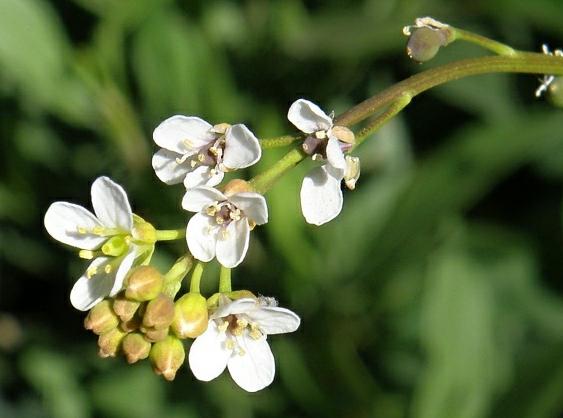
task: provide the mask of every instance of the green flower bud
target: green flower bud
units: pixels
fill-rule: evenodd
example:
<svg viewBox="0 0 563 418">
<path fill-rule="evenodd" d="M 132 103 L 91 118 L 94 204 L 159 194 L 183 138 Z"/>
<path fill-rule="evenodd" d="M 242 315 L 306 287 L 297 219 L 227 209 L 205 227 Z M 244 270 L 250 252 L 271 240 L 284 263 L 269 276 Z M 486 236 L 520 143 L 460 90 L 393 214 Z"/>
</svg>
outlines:
<svg viewBox="0 0 563 418">
<path fill-rule="evenodd" d="M 169 334 L 169 328 L 160 329 L 141 327 L 141 330 L 144 334 L 144 338 L 148 341 L 153 343 L 161 341 L 165 339 Z"/>
<path fill-rule="evenodd" d="M 158 270 L 151 266 L 140 266 L 135 268 L 129 273 L 125 295 L 129 299 L 141 302 L 151 300 L 158 296 L 162 289 L 164 280 L 162 275 Z"/>
<path fill-rule="evenodd" d="M 447 45 L 447 37 L 442 30 L 423 26 L 424 27 L 415 28 L 410 35 L 406 48 L 408 56 L 415 61 L 420 62 L 425 62 L 433 58 L 441 47 Z"/>
<path fill-rule="evenodd" d="M 99 356 L 104 358 L 109 357 L 115 357 L 121 348 L 121 344 L 123 340 L 127 333 L 123 331 L 118 328 L 114 328 L 109 331 L 105 333 L 100 335 L 98 339 L 99 352 Z"/>
<path fill-rule="evenodd" d="M 159 296 L 152 300 L 147 304 L 143 318 L 143 325 L 148 328 L 153 327 L 151 328 L 159 329 L 168 328 L 172 322 L 174 315 L 174 303 L 173 299 L 161 293 Z"/>
<path fill-rule="evenodd" d="M 84 321 L 84 327 L 98 335 L 105 333 L 118 326 L 119 320 L 111 308 L 110 301 L 106 299 L 95 305 L 89 312 Z"/>
<path fill-rule="evenodd" d="M 190 292 L 184 295 L 175 302 L 175 312 L 174 319 L 171 325 L 172 330 L 176 336 L 182 339 L 189 338 L 195 338 L 203 333 L 207 329 L 208 323 L 208 311 L 206 299 L 199 293 Z"/>
<path fill-rule="evenodd" d="M 185 359 L 185 353 L 183 344 L 179 339 L 173 336 L 169 336 L 162 341 L 153 344 L 150 353 L 150 357 L 155 373 L 162 376 L 169 381 L 172 381 L 175 377 L 177 371 L 182 365 Z"/>
<path fill-rule="evenodd" d="M 142 334 L 136 333 L 130 333 L 125 336 L 122 343 L 122 349 L 128 363 L 131 364 L 148 357 L 151 349 L 151 343 L 145 340 Z"/>
<path fill-rule="evenodd" d="M 131 320 L 137 311 L 140 305 L 140 302 L 127 299 L 123 292 L 114 299 L 112 306 L 113 310 L 120 320 L 125 322 Z"/>
</svg>

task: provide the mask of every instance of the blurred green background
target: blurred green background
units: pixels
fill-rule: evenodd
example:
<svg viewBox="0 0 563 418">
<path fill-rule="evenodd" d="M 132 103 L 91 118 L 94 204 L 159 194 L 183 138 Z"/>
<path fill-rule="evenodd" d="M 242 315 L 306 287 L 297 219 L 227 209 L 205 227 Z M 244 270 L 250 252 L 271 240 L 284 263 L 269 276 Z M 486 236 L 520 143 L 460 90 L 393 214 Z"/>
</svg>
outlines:
<svg viewBox="0 0 563 418">
<path fill-rule="evenodd" d="M 186 367 L 171 384 L 153 374 L 147 361 L 130 367 L 121 359 L 98 359 L 95 336 L 82 328 L 83 314 L 71 308 L 67 294 L 85 265 L 75 254 L 47 237 L 41 217 L 52 200 L 65 200 L 89 206 L 89 187 L 97 175 L 109 175 L 127 189 L 135 212 L 162 228 L 183 227 L 189 215 L 179 207 L 183 186 L 165 187 L 151 170 L 152 130 L 162 119 L 177 113 L 200 116 L 212 122 L 244 122 L 262 138 L 293 132 L 285 117 L 289 104 L 302 96 L 338 113 L 398 80 L 438 64 L 483 53 L 470 45 L 454 44 L 425 66 L 407 60 L 401 28 L 426 15 L 493 37 L 517 48 L 539 51 L 545 41 L 553 48 L 563 46 L 563 3 L 559 0 L 448 1 L 444 0 L 275 0 L 271 1 L 157 0 L 0 0 L 0 418 L 306 417 L 459 418 L 500 417 L 557 418 L 563 410 L 563 238 L 561 208 L 563 185 L 563 113 L 535 96 L 537 76 L 492 75 L 460 80 L 425 93 L 361 147 L 362 175 L 355 192 L 346 192 L 344 211 L 335 221 L 318 229 L 305 224 L 299 211 L 299 184 L 310 163 L 297 167 L 269 193 L 270 223 L 256 232 L 246 262 L 234 272 L 234 286 L 273 296 L 302 316 L 302 325 L 296 334 L 270 337 L 277 363 L 276 381 L 267 390 L 251 395 L 236 387 L 227 374 L 209 384 L 196 381 Z M 183 242 L 159 245 L 154 262 L 165 270 L 184 249 Z M 255 173 L 277 160 L 284 150 L 267 151 Z M 217 279 L 213 271 L 205 277 L 205 292 L 214 293 Z"/>
</svg>

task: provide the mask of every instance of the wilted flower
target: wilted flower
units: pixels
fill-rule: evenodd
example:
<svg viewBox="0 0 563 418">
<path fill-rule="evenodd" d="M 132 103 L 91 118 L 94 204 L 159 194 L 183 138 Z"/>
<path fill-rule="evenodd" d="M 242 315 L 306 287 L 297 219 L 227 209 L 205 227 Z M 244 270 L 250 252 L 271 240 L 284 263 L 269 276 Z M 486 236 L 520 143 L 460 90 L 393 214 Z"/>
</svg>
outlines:
<svg viewBox="0 0 563 418">
<path fill-rule="evenodd" d="M 235 125 L 221 124 L 213 126 L 198 117 L 177 115 L 164 120 L 154 131 L 153 139 L 162 149 L 155 153 L 152 160 L 152 165 L 159 179 L 168 184 L 176 184 L 184 181 L 184 185 L 189 188 L 201 185 L 214 186 L 221 182 L 225 172 L 248 167 L 257 162 L 261 156 L 261 150 L 258 140 L 254 135 L 245 125 L 239 124 Z"/>
<path fill-rule="evenodd" d="M 182 202 L 183 209 L 193 212 L 197 212 L 188 222 L 186 236 L 189 250 L 196 259 L 206 262 L 216 257 L 219 262 L 225 267 L 232 268 L 240 264 L 246 254 L 249 244 L 250 230 L 256 225 L 265 224 L 268 220 L 268 212 L 266 202 L 263 196 L 254 192 L 238 192 L 231 194 L 224 194 L 212 187 L 200 186 L 187 190 Z"/>
<path fill-rule="evenodd" d="M 335 218 L 342 211 L 343 197 L 341 189 L 341 180 L 346 179 L 346 185 L 354 187 L 359 174 L 359 158 L 345 158 L 344 153 L 352 147 L 355 141 L 353 132 L 342 126 L 335 126 L 331 117 L 327 115 L 315 104 L 307 100 L 299 99 L 292 104 L 288 112 L 288 120 L 308 136 L 303 143 L 303 150 L 315 160 L 326 160 L 326 164 L 311 170 L 303 181 L 300 194 L 302 211 L 307 222 L 317 225 L 321 225 Z"/>
<path fill-rule="evenodd" d="M 70 295 L 72 305 L 77 309 L 84 311 L 88 310 L 107 296 L 115 296 L 122 288 L 125 277 L 135 262 L 140 263 L 152 255 L 155 239 L 154 228 L 139 217 L 133 214 L 126 193 L 122 187 L 107 177 L 98 177 L 91 186 L 91 197 L 95 215 L 81 206 L 66 202 L 54 202 L 45 213 L 44 224 L 47 231 L 56 240 L 80 249 L 79 255 L 83 258 L 93 260 L 85 272 L 74 285 Z"/>
<path fill-rule="evenodd" d="M 249 392 L 254 392 L 262 389 L 272 383 L 275 373 L 275 365 L 274 358 L 267 341 L 267 335 L 293 332 L 299 327 L 300 319 L 297 315 L 288 309 L 277 307 L 274 298 L 245 298 L 231 301 L 224 296 L 217 310 L 211 314 L 207 330 L 194 341 L 189 352 L 189 365 L 196 378 L 203 381 L 209 381 L 217 377 L 227 368 L 233 379 L 240 387 Z"/>
</svg>

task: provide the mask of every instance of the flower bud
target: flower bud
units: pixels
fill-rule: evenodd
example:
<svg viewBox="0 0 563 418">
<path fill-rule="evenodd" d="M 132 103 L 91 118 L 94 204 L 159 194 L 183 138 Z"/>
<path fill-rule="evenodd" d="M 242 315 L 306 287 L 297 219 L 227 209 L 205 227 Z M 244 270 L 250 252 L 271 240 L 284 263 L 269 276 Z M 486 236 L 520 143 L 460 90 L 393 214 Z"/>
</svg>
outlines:
<svg viewBox="0 0 563 418">
<path fill-rule="evenodd" d="M 131 320 L 140 306 L 140 302 L 127 299 L 124 294 L 119 294 L 114 300 L 112 306 L 113 310 L 120 320 L 125 322 Z"/>
<path fill-rule="evenodd" d="M 110 306 L 110 301 L 106 299 L 95 305 L 89 312 L 84 321 L 84 327 L 98 335 L 105 333 L 117 327 L 119 321 L 117 317 Z"/>
<path fill-rule="evenodd" d="M 125 336 L 122 343 L 122 349 L 128 363 L 131 364 L 148 357 L 150 352 L 151 347 L 151 343 L 145 340 L 145 339 L 141 334 L 137 333 L 130 333 Z"/>
<path fill-rule="evenodd" d="M 185 352 L 182 342 L 177 338 L 173 336 L 169 336 L 162 341 L 153 344 L 150 353 L 150 357 L 155 373 L 161 375 L 167 380 L 172 381 L 175 377 L 177 371 L 182 365 L 185 359 Z"/>
<path fill-rule="evenodd" d="M 227 196 L 231 196 L 237 193 L 246 192 L 253 192 L 254 190 L 252 186 L 247 182 L 241 179 L 233 179 L 227 183 L 224 189 L 224 194 Z"/>
<path fill-rule="evenodd" d="M 447 42 L 446 37 L 441 30 L 428 27 L 421 27 L 415 29 L 411 34 L 407 43 L 407 47 L 406 48 L 408 56 L 415 61 L 420 63 L 428 61 L 434 57 L 442 46 L 445 46 Z"/>
<path fill-rule="evenodd" d="M 345 158 L 346 163 L 346 167 L 344 176 L 344 180 L 346 185 L 349 190 L 354 190 L 356 183 L 360 176 L 360 161 L 358 157 L 354 157 L 347 155 Z"/>
<path fill-rule="evenodd" d="M 563 107 L 563 77 L 559 76 L 556 76 L 553 81 L 549 86 L 548 91 L 548 98 L 553 105 L 559 107 Z"/>
<path fill-rule="evenodd" d="M 203 333 L 207 329 L 208 323 L 208 315 L 207 300 L 199 293 L 191 292 L 184 295 L 175 302 L 175 313 L 171 328 L 175 335 L 181 339 L 190 338 L 195 338 Z"/>
<path fill-rule="evenodd" d="M 143 318 L 143 325 L 148 328 L 151 327 L 157 329 L 161 329 L 169 327 L 174 317 L 174 302 L 172 298 L 161 293 L 159 296 L 152 300 L 147 304 Z"/>
<path fill-rule="evenodd" d="M 129 273 L 125 295 L 129 299 L 141 302 L 151 300 L 158 296 L 163 286 L 163 276 L 158 270 L 151 266 L 138 266 Z"/>
<path fill-rule="evenodd" d="M 98 339 L 99 352 L 99 356 L 104 358 L 109 357 L 115 357 L 121 347 L 121 344 L 126 333 L 118 328 L 114 328 L 109 331 L 105 333 L 100 335 Z"/>
<path fill-rule="evenodd" d="M 158 329 L 152 328 L 141 327 L 141 330 L 144 334 L 144 338 L 149 342 L 153 343 L 161 341 L 165 339 L 169 334 L 169 328 Z"/>
</svg>

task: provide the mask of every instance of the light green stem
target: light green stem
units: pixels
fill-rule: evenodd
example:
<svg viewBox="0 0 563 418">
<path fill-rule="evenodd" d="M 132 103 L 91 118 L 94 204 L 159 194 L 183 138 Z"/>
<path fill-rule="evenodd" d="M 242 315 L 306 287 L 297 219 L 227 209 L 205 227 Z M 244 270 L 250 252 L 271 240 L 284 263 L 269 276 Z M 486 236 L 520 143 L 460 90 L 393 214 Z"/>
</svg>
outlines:
<svg viewBox="0 0 563 418">
<path fill-rule="evenodd" d="M 255 191 L 262 194 L 266 193 L 273 184 L 286 172 L 290 169 L 295 166 L 307 156 L 303 151 L 300 145 L 298 145 L 268 169 L 253 178 L 249 182 Z"/>
<path fill-rule="evenodd" d="M 298 140 L 303 138 L 299 136 L 284 135 L 286 136 L 283 136 L 272 138 L 261 139 L 259 142 L 262 149 L 267 149 L 283 147 L 289 145 Z"/>
<path fill-rule="evenodd" d="M 201 278 L 205 268 L 206 263 L 199 261 L 198 261 L 194 267 L 190 281 L 190 292 L 195 293 L 200 293 L 200 286 Z"/>
<path fill-rule="evenodd" d="M 181 239 L 185 237 L 186 232 L 185 228 L 180 228 L 182 229 L 172 230 L 156 230 L 156 240 L 159 241 L 165 241 L 176 240 Z"/>
<path fill-rule="evenodd" d="M 460 40 L 472 43 L 492 52 L 499 55 L 506 56 L 514 56 L 520 53 L 511 47 L 507 45 L 475 33 L 452 27 L 448 27 L 452 32 L 453 36 L 453 40 Z"/>
<path fill-rule="evenodd" d="M 219 284 L 219 293 L 228 293 L 232 291 L 231 284 L 231 269 L 223 266 L 221 266 Z"/>
</svg>

